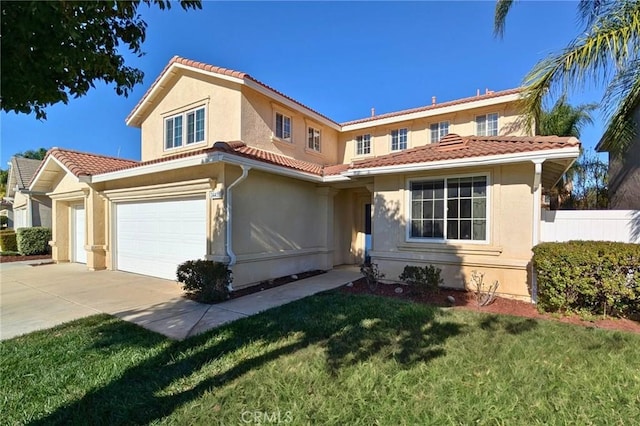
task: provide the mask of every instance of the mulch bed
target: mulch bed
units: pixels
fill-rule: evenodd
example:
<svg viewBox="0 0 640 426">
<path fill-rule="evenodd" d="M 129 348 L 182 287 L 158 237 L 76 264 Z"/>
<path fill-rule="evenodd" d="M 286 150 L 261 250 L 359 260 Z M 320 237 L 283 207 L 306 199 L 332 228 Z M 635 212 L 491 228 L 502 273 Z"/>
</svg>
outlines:
<svg viewBox="0 0 640 426">
<path fill-rule="evenodd" d="M 51 260 L 51 255 L 49 254 L 47 255 L 38 255 L 24 256 L 16 255 L 0 256 L 0 263 L 5 263 L 22 261 L 39 260 Z"/>
<path fill-rule="evenodd" d="M 296 278 L 293 278 L 293 275 L 289 275 L 265 281 L 262 282 L 256 285 L 232 291 L 229 298 L 233 299 L 256 293 L 262 291 L 273 288 L 299 280 L 312 277 L 327 272 L 322 270 L 313 270 L 295 274 L 294 274 Z"/>
<path fill-rule="evenodd" d="M 492 303 L 483 307 L 478 307 L 474 293 L 462 290 L 444 289 L 437 293 L 429 293 L 423 296 L 412 295 L 406 285 L 398 284 L 379 284 L 375 290 L 371 290 L 363 278 L 353 282 L 351 286 L 342 286 L 339 291 L 352 294 L 372 294 L 380 296 L 413 301 L 413 302 L 445 307 L 452 307 L 456 309 L 463 309 L 496 314 L 505 314 L 529 318 L 553 320 L 590 327 L 640 333 L 640 322 L 619 318 L 606 318 L 590 321 L 584 320 L 577 315 L 561 316 L 538 312 L 535 306 L 528 302 L 496 297 Z M 456 300 L 453 304 L 448 300 L 449 295 Z M 403 293 L 396 293 L 396 288 L 403 288 Z"/>
</svg>

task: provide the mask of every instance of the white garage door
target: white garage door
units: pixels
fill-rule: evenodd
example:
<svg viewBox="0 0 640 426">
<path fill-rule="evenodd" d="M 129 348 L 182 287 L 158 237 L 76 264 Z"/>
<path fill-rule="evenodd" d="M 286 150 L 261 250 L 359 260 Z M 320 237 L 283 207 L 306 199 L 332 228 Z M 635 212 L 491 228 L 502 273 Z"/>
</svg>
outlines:
<svg viewBox="0 0 640 426">
<path fill-rule="evenodd" d="M 206 209 L 205 198 L 126 203 L 116 204 L 116 266 L 119 270 L 168 279 L 176 280 L 176 267 L 184 261 L 202 258 L 206 252 Z"/>
</svg>

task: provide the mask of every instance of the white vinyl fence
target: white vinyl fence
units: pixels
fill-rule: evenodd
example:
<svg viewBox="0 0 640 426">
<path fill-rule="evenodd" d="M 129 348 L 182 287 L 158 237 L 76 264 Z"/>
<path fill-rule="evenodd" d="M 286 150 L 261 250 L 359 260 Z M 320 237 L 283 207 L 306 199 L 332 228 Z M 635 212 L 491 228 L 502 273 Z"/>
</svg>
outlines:
<svg viewBox="0 0 640 426">
<path fill-rule="evenodd" d="M 554 211 L 543 210 L 541 217 L 541 242 L 547 242 L 577 240 L 590 240 L 640 243 L 640 210 L 558 210 Z"/>
</svg>

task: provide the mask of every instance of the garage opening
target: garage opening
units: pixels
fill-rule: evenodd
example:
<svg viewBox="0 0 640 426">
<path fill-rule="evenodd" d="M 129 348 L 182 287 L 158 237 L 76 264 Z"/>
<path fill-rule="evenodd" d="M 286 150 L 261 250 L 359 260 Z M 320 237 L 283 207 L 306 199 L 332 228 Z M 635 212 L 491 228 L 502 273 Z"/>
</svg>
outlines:
<svg viewBox="0 0 640 426">
<path fill-rule="evenodd" d="M 206 199 L 175 199 L 151 201 L 118 203 L 115 209 L 116 234 L 115 239 L 115 251 L 116 269 L 165 279 L 176 280 L 176 267 L 184 261 L 202 258 L 206 252 Z"/>
</svg>

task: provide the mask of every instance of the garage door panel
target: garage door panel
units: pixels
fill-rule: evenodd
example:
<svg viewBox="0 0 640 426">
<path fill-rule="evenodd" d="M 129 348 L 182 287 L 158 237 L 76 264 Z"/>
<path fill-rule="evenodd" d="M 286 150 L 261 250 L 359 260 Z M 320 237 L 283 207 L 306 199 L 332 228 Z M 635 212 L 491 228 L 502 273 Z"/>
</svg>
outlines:
<svg viewBox="0 0 640 426">
<path fill-rule="evenodd" d="M 116 233 L 117 269 L 174 280 L 177 266 L 184 261 L 201 258 L 206 252 L 206 205 L 204 199 L 191 199 L 187 200 L 169 200 L 134 203 L 124 203 L 116 205 Z"/>
</svg>

